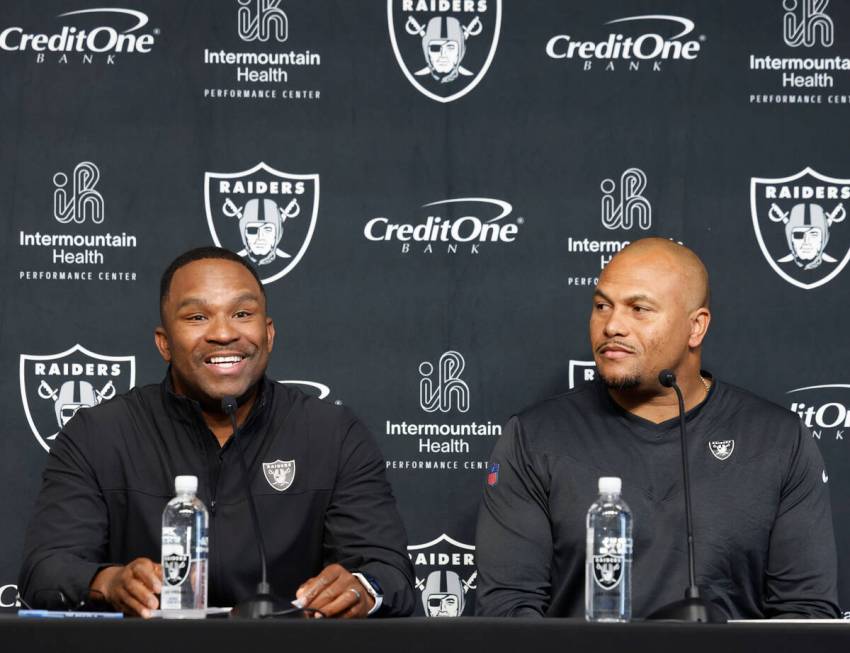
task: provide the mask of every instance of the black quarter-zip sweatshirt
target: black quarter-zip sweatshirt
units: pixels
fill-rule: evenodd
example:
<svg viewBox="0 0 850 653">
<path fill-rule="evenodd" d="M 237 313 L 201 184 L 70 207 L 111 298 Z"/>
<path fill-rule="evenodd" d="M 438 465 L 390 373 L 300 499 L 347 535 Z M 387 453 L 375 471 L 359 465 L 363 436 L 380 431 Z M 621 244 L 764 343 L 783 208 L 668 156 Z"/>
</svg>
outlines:
<svg viewBox="0 0 850 653">
<path fill-rule="evenodd" d="M 27 532 L 19 586 L 24 600 L 32 606 L 55 607 L 59 592 L 71 606 L 82 601 L 96 572 L 109 565 L 125 564 L 140 556 L 160 560 L 162 510 L 173 496 L 175 475 L 196 475 L 199 480 L 198 496 L 209 509 L 209 606 L 232 606 L 255 593 L 261 567 L 240 468 L 238 447 L 243 447 L 268 559 L 269 581 L 275 594 L 285 601 L 293 599 L 298 586 L 334 561 L 351 571 L 362 571 L 377 579 L 385 595 L 378 616 L 408 615 L 413 609 L 413 572 L 406 550 L 406 534 L 385 474 L 383 458 L 369 431 L 347 409 L 329 404 L 290 387 L 263 378 L 258 399 L 236 438 L 221 446 L 204 422 L 198 402 L 173 394 L 168 375 L 161 384 L 136 388 L 99 406 L 83 409 L 61 430 L 50 451 L 33 517 Z M 263 462 L 294 461 L 295 472 L 290 485 L 282 491 L 276 489 L 263 471 Z"/>
<path fill-rule="evenodd" d="M 632 414 L 617 405 L 599 380 L 534 406 L 510 420 L 490 460 L 500 466 L 485 489 L 478 522 L 476 548 L 479 579 L 476 601 L 478 614 L 489 616 L 584 616 L 586 512 L 596 497 L 599 476 L 621 476 L 623 498 L 633 512 L 632 614 L 638 619 L 682 597 L 689 580 L 678 418 L 656 424 Z M 732 618 L 811 617 L 839 617 L 836 582 L 837 564 L 829 497 L 823 462 L 812 436 L 794 413 L 723 382 L 715 381 L 706 399 L 686 414 L 692 504 L 694 513 L 696 576 L 704 595 Z"/>
</svg>

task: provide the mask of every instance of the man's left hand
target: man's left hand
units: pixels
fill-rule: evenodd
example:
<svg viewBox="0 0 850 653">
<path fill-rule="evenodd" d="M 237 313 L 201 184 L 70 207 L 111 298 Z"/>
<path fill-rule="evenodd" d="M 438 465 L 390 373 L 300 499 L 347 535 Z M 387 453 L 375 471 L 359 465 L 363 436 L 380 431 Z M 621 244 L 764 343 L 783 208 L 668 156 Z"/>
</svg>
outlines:
<svg viewBox="0 0 850 653">
<path fill-rule="evenodd" d="M 339 564 L 330 564 L 318 575 L 309 579 L 299 587 L 296 593 L 296 597 L 301 603 L 300 607 L 320 610 L 326 617 L 349 618 L 365 618 L 374 604 L 374 599 L 366 590 L 357 578 Z"/>
</svg>

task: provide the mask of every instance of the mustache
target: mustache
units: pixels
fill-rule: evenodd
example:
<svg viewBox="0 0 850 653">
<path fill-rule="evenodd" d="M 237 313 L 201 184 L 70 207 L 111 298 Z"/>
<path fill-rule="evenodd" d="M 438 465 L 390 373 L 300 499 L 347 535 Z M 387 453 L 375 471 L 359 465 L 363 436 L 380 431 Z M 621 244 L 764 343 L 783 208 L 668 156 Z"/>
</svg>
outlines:
<svg viewBox="0 0 850 653">
<path fill-rule="evenodd" d="M 631 353 L 636 353 L 637 350 L 634 347 L 623 341 L 615 339 L 613 339 L 605 342 L 598 346 L 595 350 L 596 353 L 601 353 L 607 348 L 612 347 L 616 347 L 621 348 Z"/>
</svg>

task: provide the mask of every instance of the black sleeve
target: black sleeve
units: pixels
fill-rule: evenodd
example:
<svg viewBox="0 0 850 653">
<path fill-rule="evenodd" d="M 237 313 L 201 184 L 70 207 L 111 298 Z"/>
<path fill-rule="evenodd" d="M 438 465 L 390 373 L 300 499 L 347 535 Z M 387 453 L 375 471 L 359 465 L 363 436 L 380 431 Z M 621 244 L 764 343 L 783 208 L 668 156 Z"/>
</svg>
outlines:
<svg viewBox="0 0 850 653">
<path fill-rule="evenodd" d="M 412 565 L 406 550 L 407 538 L 390 486 L 386 479 L 383 458 L 372 436 L 362 424 L 356 421 L 348 429 L 341 446 L 340 463 L 330 503 L 325 516 L 325 562 L 337 562 L 350 571 L 360 571 L 374 577 L 380 583 L 383 593 L 383 603 L 375 616 L 406 616 L 412 613 L 414 604 Z"/>
<path fill-rule="evenodd" d="M 476 599 L 476 614 L 482 616 L 543 616 L 551 599 L 550 570 L 553 550 L 547 495 L 548 483 L 545 470 L 527 449 L 522 424 L 515 416 L 507 424 L 491 457 L 491 462 L 499 465 L 497 482 L 485 488 L 478 519 L 476 538 L 476 553 L 479 577 Z"/>
<path fill-rule="evenodd" d="M 98 571 L 111 563 L 104 562 L 108 529 L 108 517 L 106 504 L 94 473 L 74 436 L 83 436 L 86 428 L 85 410 L 81 410 L 59 434 L 53 443 L 43 475 L 42 485 L 26 535 L 23 562 L 19 578 L 19 590 L 24 600 L 32 607 L 59 608 L 75 606 L 84 599 L 91 581 Z"/>
<path fill-rule="evenodd" d="M 780 498 L 780 502 L 770 540 L 768 561 L 765 573 L 765 615 L 774 618 L 788 617 L 835 618 L 840 616 L 837 600 L 837 561 L 829 496 L 822 457 L 810 433 L 801 425 L 799 429 Z"/>
</svg>

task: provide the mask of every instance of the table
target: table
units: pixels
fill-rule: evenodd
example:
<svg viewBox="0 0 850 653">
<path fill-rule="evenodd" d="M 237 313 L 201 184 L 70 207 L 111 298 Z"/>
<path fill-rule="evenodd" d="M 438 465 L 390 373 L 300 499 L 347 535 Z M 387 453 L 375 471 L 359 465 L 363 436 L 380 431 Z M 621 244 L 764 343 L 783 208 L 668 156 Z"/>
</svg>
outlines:
<svg viewBox="0 0 850 653">
<path fill-rule="evenodd" d="M 526 653 L 540 651 L 610 653 L 638 652 L 737 653 L 765 651 L 772 653 L 846 653 L 850 648 L 850 621 L 827 624 L 746 624 L 702 625 L 659 623 L 589 624 L 582 621 L 562 619 L 543 620 L 476 618 L 438 619 L 421 618 L 340 622 L 331 620 L 284 620 L 251 622 L 223 619 L 202 621 L 82 620 L 34 620 L 7 615 L 0 617 L 0 650 L 18 653 L 52 651 L 64 653 L 101 651 L 159 653 L 204 651 L 210 653 L 296 653 L 340 651 L 346 653 Z"/>
</svg>

